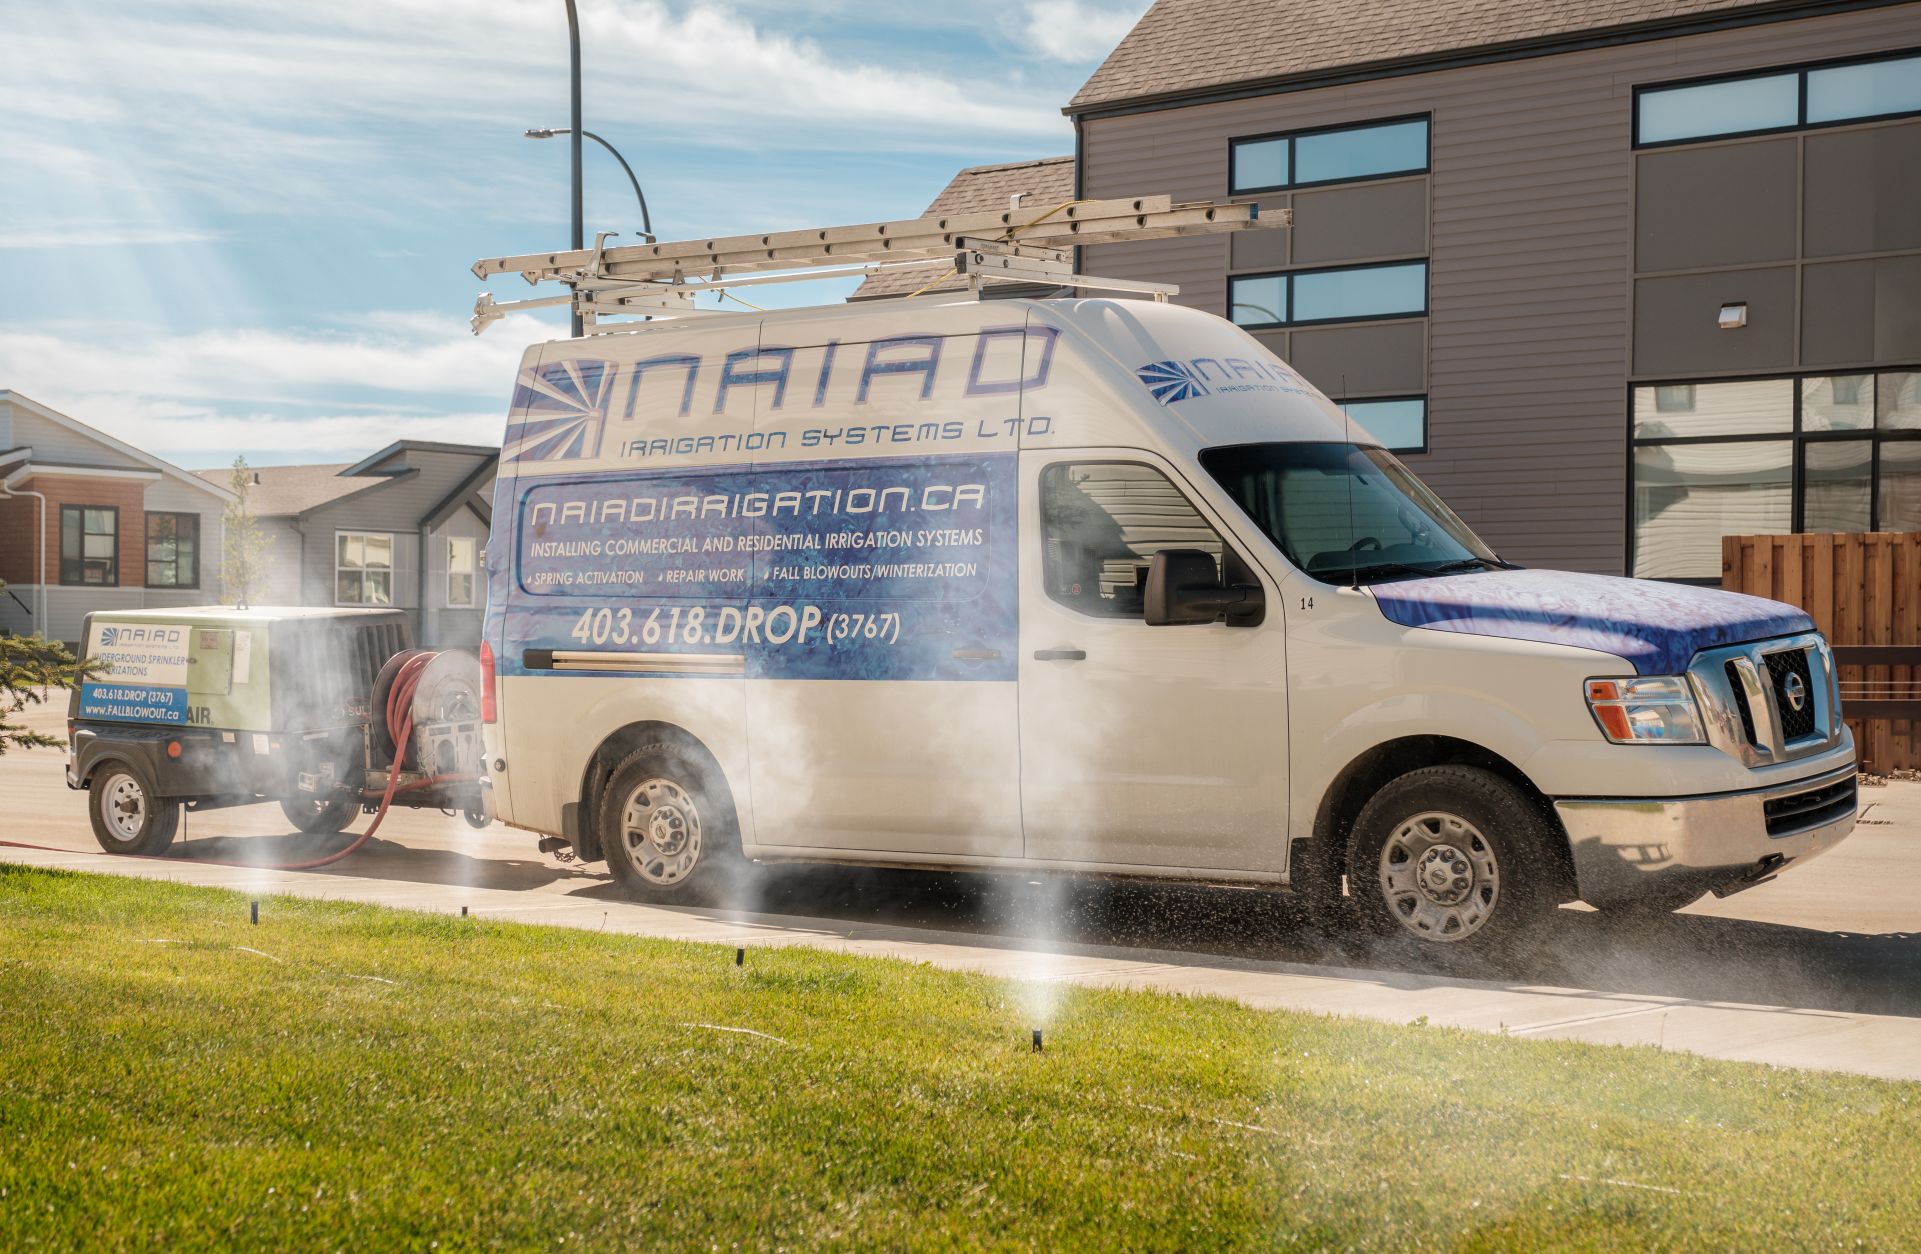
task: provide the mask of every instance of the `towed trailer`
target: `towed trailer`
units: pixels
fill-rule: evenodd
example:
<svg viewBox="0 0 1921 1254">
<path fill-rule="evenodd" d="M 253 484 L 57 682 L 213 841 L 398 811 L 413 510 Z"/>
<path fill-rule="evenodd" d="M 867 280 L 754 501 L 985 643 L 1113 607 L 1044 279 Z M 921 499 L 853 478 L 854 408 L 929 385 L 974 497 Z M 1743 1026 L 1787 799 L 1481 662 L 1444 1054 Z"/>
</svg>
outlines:
<svg viewBox="0 0 1921 1254">
<path fill-rule="evenodd" d="M 458 811 L 476 828 L 491 822 L 492 805 L 482 766 L 479 662 L 463 650 L 413 650 L 406 615 L 398 610 L 211 606 L 159 611 L 102 611 L 88 616 L 83 629 L 83 659 L 98 666 L 70 698 L 68 787 L 88 791 L 91 826 L 101 847 L 113 854 L 157 855 L 175 839 L 180 814 L 277 800 L 290 824 L 308 833 L 341 832 L 361 813 L 382 814 L 389 805 Z"/>
</svg>

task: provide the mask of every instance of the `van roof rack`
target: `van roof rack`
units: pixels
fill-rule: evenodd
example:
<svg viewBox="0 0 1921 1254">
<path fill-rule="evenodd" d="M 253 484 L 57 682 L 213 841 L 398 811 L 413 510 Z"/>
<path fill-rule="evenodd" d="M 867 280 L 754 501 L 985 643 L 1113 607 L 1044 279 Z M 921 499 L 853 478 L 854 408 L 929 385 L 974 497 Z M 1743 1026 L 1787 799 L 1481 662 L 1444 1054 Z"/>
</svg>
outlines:
<svg viewBox="0 0 1921 1254">
<path fill-rule="evenodd" d="M 471 267 L 478 278 L 517 272 L 535 287 L 546 281 L 568 284 L 569 293 L 500 303 L 484 292 L 476 301 L 472 323 L 475 335 L 511 311 L 574 305 L 587 335 L 635 329 L 646 324 L 631 320 L 602 322 L 606 316 L 635 315 L 650 319 L 717 315 L 728 311 L 694 304 L 697 294 L 755 285 L 925 269 L 930 279 L 914 296 L 955 275 L 964 277 L 977 296 L 988 283 L 1035 283 L 1152 295 L 1157 301 L 1179 292 L 1178 285 L 1075 273 L 1074 247 L 1290 226 L 1292 209 L 1271 210 L 1265 215 L 1252 203 L 1194 202 L 1177 204 L 1165 196 L 1068 201 L 1042 212 L 1022 207 L 1016 195 L 1006 211 L 953 214 L 898 221 L 608 248 L 609 232 L 599 232 L 592 249 L 484 259 Z"/>
</svg>

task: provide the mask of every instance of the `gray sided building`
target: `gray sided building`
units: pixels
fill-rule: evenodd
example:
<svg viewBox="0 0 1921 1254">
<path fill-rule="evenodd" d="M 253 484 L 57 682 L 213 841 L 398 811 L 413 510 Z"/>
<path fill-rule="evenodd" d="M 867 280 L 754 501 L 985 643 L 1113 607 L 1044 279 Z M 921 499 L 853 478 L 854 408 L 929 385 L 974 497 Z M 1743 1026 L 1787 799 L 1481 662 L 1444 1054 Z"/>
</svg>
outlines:
<svg viewBox="0 0 1921 1254">
<path fill-rule="evenodd" d="M 407 610 L 417 646 L 474 646 L 478 643 L 485 595 L 484 563 L 499 448 L 401 439 L 355 464 L 272 466 L 253 469 L 247 499 L 265 546 L 262 580 L 250 593 L 253 605 L 395 607 Z M 227 484 L 230 470 L 196 471 L 211 483 Z"/>
<path fill-rule="evenodd" d="M 1230 197 L 1294 211 L 1292 229 L 1086 249 L 1086 271 L 1181 283 L 1179 300 L 1239 321 L 1391 444 L 1508 558 L 1522 563 L 1680 579 L 1718 580 L 1721 535 L 1758 532 L 1921 530 L 1921 3 L 1756 4 L 1742 0 L 1488 0 L 1365 5 L 1346 0 L 1159 0 L 1066 108 L 1077 126 L 1076 193 L 1091 198 L 1165 192 L 1180 200 Z"/>
</svg>

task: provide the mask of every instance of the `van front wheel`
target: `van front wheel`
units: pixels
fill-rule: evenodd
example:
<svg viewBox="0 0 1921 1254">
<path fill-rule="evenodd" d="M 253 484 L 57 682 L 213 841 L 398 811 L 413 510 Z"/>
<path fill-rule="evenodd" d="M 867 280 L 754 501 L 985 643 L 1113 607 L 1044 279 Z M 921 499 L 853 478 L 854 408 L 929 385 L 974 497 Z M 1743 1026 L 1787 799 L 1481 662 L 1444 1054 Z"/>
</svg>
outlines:
<svg viewBox="0 0 1921 1254">
<path fill-rule="evenodd" d="M 1480 951 L 1496 949 L 1536 928 L 1556 906 L 1554 869 L 1548 850 L 1556 834 L 1528 796 L 1504 778 L 1480 768 L 1450 765 L 1418 769 L 1388 783 L 1365 805 L 1356 820 L 1349 847 L 1348 874 L 1353 906 L 1363 927 L 1374 934 Z"/>
<path fill-rule="evenodd" d="M 614 878 L 630 897 L 673 903 L 716 900 L 745 872 L 732 808 L 706 768 L 671 746 L 655 745 L 631 754 L 616 768 L 598 807 L 601 845 Z"/>
</svg>

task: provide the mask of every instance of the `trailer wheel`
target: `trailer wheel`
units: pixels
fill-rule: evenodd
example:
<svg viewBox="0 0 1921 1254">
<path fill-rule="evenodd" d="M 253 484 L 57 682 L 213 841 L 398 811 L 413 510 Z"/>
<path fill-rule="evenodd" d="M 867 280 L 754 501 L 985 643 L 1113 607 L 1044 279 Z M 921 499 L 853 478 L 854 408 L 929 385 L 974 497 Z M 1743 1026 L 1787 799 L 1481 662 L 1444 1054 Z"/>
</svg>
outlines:
<svg viewBox="0 0 1921 1254">
<path fill-rule="evenodd" d="M 157 796 L 155 786 L 146 772 L 134 764 L 117 761 L 101 766 L 89 781 L 89 815 L 96 840 L 108 854 L 158 856 L 170 846 L 177 832 L 180 809 L 178 801 Z"/>
<path fill-rule="evenodd" d="M 710 902 L 724 897 L 740 883 L 748 865 L 740 855 L 735 817 L 722 788 L 714 787 L 707 767 L 670 745 L 649 745 L 630 755 L 615 769 L 600 801 L 598 817 L 600 843 L 615 880 L 630 898 L 663 902 Z"/>
<path fill-rule="evenodd" d="M 1418 941 L 1427 952 L 1492 952 L 1535 931 L 1559 904 L 1549 842 L 1559 837 L 1527 795 L 1501 776 L 1476 767 L 1445 765 L 1414 770 L 1389 782 L 1361 809 L 1349 846 L 1348 873 L 1352 907 L 1362 928 L 1379 936 Z"/>
<path fill-rule="evenodd" d="M 332 834 L 343 831 L 360 811 L 360 803 L 352 798 L 325 800 L 317 798 L 296 797 L 283 799 L 280 804 L 285 818 L 301 832 L 311 834 Z"/>
</svg>

